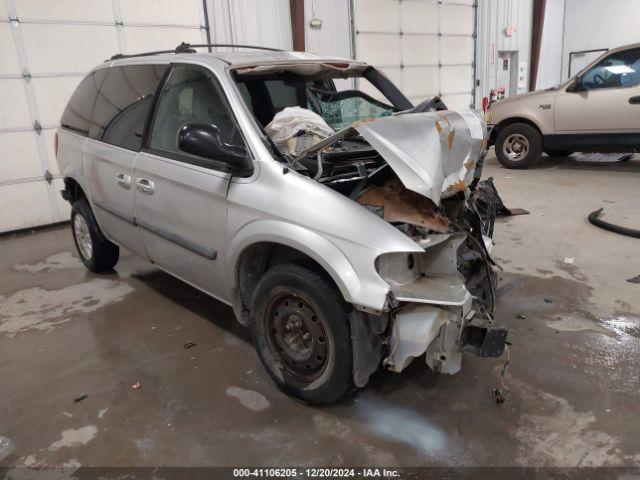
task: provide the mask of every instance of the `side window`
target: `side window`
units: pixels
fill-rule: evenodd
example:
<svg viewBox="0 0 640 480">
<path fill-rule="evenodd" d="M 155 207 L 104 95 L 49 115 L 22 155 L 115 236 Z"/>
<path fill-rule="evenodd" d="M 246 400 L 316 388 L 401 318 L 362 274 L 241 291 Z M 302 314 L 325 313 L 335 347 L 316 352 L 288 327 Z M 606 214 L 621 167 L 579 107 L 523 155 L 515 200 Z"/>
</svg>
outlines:
<svg viewBox="0 0 640 480">
<path fill-rule="evenodd" d="M 91 115 L 98 93 L 100 85 L 104 79 L 108 69 L 100 69 L 90 74 L 82 80 L 72 95 L 63 113 L 61 120 L 61 126 L 69 129 L 86 136 L 89 134 L 91 122 Z"/>
<path fill-rule="evenodd" d="M 154 150 L 172 153 L 185 157 L 194 157 L 200 164 L 207 166 L 211 164 L 209 160 L 201 159 L 180 150 L 177 145 L 178 131 L 185 123 L 196 122 L 201 122 L 214 125 L 218 128 L 221 141 L 229 146 L 244 148 L 244 141 L 221 86 L 211 72 L 201 67 L 186 65 L 176 65 L 173 69 L 159 99 L 152 127 L 149 147 Z"/>
<path fill-rule="evenodd" d="M 606 57 L 599 62 L 582 75 L 582 84 L 584 89 L 591 90 L 607 88 L 628 87 L 635 86 L 640 84 L 640 48 L 636 48 L 615 53 Z"/>
<path fill-rule="evenodd" d="M 133 65 L 129 66 L 110 68 L 100 88 L 92 114 L 92 123 L 88 133 L 91 138 L 131 150 L 136 151 L 140 148 L 145 122 L 153 102 L 153 96 L 168 66 L 164 65 Z"/>
</svg>

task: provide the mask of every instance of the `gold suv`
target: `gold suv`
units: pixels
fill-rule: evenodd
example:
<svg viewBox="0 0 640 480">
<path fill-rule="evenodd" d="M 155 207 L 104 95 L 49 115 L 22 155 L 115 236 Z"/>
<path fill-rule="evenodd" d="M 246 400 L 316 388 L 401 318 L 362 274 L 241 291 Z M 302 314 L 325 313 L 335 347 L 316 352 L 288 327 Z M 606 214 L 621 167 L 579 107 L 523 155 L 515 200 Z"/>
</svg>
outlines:
<svg viewBox="0 0 640 480">
<path fill-rule="evenodd" d="M 550 156 L 567 156 L 575 151 L 620 152 L 638 152 L 640 145 L 640 44 L 634 44 L 609 51 L 565 83 L 549 89 L 528 93 L 491 104 L 485 116 L 491 130 L 490 145 L 495 145 L 496 157 L 506 168 L 525 169 L 536 163 L 544 152 Z"/>
</svg>

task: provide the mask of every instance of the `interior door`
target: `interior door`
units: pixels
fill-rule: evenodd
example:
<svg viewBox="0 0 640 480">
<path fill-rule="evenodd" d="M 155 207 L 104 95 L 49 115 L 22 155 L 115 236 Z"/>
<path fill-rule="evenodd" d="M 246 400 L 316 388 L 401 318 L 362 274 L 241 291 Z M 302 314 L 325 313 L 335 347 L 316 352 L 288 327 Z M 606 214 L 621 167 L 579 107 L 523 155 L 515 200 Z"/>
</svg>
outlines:
<svg viewBox="0 0 640 480">
<path fill-rule="evenodd" d="M 85 174 L 90 184 L 89 191 L 94 212 L 103 231 L 112 239 L 121 245 L 141 256 L 146 257 L 141 237 L 135 225 L 134 196 L 133 186 L 134 162 L 140 148 L 146 120 L 150 112 L 154 94 L 168 65 L 133 65 L 124 67 L 114 67 L 98 70 L 91 80 L 98 90 L 92 109 L 87 141 L 85 147 Z"/>
<path fill-rule="evenodd" d="M 241 145 L 243 141 L 220 84 L 212 73 L 203 67 L 193 65 L 175 64 L 159 98 L 146 146 L 136 160 L 134 171 L 136 220 L 150 259 L 167 271 L 223 300 L 228 300 L 229 288 L 225 276 L 225 270 L 220 264 L 224 258 L 227 217 L 226 195 L 231 175 L 220 171 L 215 160 L 188 154 L 177 148 L 178 130 L 187 123 L 200 122 L 217 125 L 223 142 L 232 145 Z"/>
<path fill-rule="evenodd" d="M 613 53 L 601 60 L 581 75 L 581 89 L 573 91 L 573 84 L 558 93 L 555 108 L 555 128 L 558 133 L 597 133 L 636 132 L 640 131 L 640 47 Z"/>
</svg>

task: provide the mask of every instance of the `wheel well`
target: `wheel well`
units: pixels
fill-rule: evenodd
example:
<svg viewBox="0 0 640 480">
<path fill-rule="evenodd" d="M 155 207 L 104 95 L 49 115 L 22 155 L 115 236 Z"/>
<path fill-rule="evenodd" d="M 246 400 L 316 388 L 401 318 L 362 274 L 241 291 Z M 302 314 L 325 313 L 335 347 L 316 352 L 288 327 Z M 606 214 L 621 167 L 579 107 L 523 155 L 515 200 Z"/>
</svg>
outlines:
<svg viewBox="0 0 640 480">
<path fill-rule="evenodd" d="M 247 247 L 240 256 L 236 266 L 237 282 L 235 286 L 234 301 L 237 318 L 243 323 L 247 320 L 248 310 L 253 292 L 265 272 L 276 265 L 284 263 L 295 263 L 306 267 L 324 276 L 331 282 L 335 283 L 326 270 L 310 256 L 294 248 L 281 244 L 269 242 L 262 242 Z"/>
<path fill-rule="evenodd" d="M 87 198 L 85 193 L 79 183 L 75 179 L 68 177 L 64 179 L 65 188 L 63 196 L 67 201 L 72 204 L 76 201 L 81 198 Z"/>
<path fill-rule="evenodd" d="M 526 124 L 534 128 L 542 135 L 542 134 L 539 128 L 535 123 L 528 119 L 521 117 L 511 117 L 502 121 L 494 127 L 491 132 L 491 136 L 490 140 L 491 144 L 495 144 L 497 137 L 502 129 L 510 125 L 517 123 L 521 123 Z"/>
</svg>

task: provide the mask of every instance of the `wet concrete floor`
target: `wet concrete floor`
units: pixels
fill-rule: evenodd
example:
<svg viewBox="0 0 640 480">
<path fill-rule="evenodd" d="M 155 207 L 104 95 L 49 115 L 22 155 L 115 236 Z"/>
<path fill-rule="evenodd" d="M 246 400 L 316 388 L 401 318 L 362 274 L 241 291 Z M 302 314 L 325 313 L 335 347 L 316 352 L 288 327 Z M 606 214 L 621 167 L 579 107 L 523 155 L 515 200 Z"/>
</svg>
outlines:
<svg viewBox="0 0 640 480">
<path fill-rule="evenodd" d="M 436 376 L 418 358 L 402 375 L 379 371 L 368 386 L 335 407 L 315 408 L 298 403 L 276 389 L 261 366 L 245 329 L 234 320 L 231 309 L 125 252 L 113 273 L 98 276 L 85 270 L 77 258 L 68 226 L 0 239 L 0 435 L 10 439 L 14 450 L 0 464 L 5 466 L 258 465 L 396 465 L 532 465 L 541 466 L 640 465 L 640 285 L 625 280 L 640 273 L 640 241 L 595 229 L 586 222 L 586 214 L 603 205 L 610 219 L 638 227 L 640 214 L 637 208 L 640 161 L 611 165 L 587 165 L 545 158 L 533 171 L 507 171 L 490 159 L 485 174 L 492 175 L 507 205 L 529 209 L 532 214 L 498 220 L 494 253 L 503 267 L 496 318 L 510 328 L 511 363 L 506 376 L 506 402 L 498 406 L 492 397 L 504 360 L 466 357 L 459 375 Z M 73 403 L 83 392 L 88 398 Z M 185 350 L 188 341 L 198 344 Z"/>
</svg>

